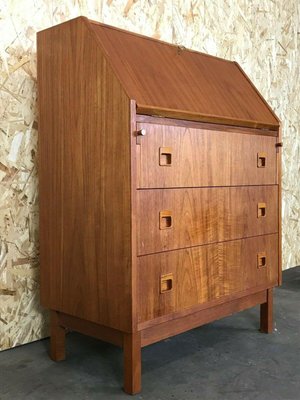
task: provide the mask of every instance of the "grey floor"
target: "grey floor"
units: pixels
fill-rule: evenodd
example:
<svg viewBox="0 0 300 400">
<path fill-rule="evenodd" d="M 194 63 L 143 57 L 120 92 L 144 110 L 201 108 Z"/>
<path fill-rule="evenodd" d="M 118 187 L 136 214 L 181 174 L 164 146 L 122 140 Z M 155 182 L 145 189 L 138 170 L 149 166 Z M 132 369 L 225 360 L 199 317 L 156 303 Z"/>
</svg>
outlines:
<svg viewBox="0 0 300 400">
<path fill-rule="evenodd" d="M 143 391 L 135 399 L 159 400 L 190 399 L 213 400 L 221 399 L 300 400 L 300 266 L 284 272 L 284 285 L 275 290 L 275 332 L 271 335 L 258 333 L 259 309 L 255 308 L 193 330 L 181 335 L 147 347 L 142 350 L 143 366 Z M 131 399 L 121 391 L 122 379 L 122 355 L 121 350 L 113 346 L 72 332 L 67 339 L 67 360 L 60 363 L 54 363 L 47 357 L 48 340 L 44 340 L 0 353 L 0 400 L 30 399 L 32 400 L 55 399 Z"/>
</svg>

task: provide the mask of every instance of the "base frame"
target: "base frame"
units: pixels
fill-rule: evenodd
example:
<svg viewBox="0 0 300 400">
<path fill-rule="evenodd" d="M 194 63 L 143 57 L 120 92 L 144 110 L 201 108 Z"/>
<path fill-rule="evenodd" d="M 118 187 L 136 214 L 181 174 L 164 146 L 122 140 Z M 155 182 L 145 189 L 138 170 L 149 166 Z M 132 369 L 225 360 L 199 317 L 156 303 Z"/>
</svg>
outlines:
<svg viewBox="0 0 300 400">
<path fill-rule="evenodd" d="M 73 330 L 81 333 L 113 344 L 123 348 L 124 360 L 124 391 L 129 394 L 138 394 L 141 390 L 141 349 L 143 347 L 202 325 L 254 306 L 260 303 L 260 328 L 261 332 L 270 333 L 273 331 L 273 290 L 271 288 L 220 304 L 212 306 L 190 314 L 181 316 L 156 324 L 150 325 L 134 332 L 124 332 L 92 322 L 88 321 L 54 310 L 50 310 L 50 357 L 55 361 L 61 361 L 65 359 L 65 348 L 66 334 L 67 330 Z"/>
</svg>

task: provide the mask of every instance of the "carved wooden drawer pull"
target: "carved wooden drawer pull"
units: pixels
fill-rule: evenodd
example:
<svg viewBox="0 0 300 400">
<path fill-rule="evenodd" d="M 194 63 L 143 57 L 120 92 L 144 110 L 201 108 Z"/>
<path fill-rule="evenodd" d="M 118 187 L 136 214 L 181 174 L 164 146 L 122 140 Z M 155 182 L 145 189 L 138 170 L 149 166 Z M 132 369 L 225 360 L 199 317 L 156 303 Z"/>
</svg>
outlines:
<svg viewBox="0 0 300 400">
<path fill-rule="evenodd" d="M 159 165 L 162 166 L 171 166 L 172 164 L 172 148 L 170 147 L 160 147 L 159 150 Z"/>
<path fill-rule="evenodd" d="M 266 154 L 265 152 L 261 152 L 257 154 L 257 167 L 260 168 L 265 168 L 266 166 Z"/>
<path fill-rule="evenodd" d="M 173 275 L 172 273 L 168 273 L 170 274 L 161 275 L 160 282 L 160 293 L 163 293 L 171 291 L 173 287 Z"/>
<path fill-rule="evenodd" d="M 266 203 L 258 203 L 257 210 L 257 216 L 258 218 L 265 217 L 266 215 Z"/>
<path fill-rule="evenodd" d="M 266 267 L 267 263 L 266 254 L 265 252 L 261 252 L 257 254 L 257 268 L 261 268 Z"/>
<path fill-rule="evenodd" d="M 172 228 L 172 212 L 168 210 L 163 210 L 165 211 L 160 211 L 159 216 L 159 229 L 163 230 L 164 229 L 168 229 Z"/>
</svg>

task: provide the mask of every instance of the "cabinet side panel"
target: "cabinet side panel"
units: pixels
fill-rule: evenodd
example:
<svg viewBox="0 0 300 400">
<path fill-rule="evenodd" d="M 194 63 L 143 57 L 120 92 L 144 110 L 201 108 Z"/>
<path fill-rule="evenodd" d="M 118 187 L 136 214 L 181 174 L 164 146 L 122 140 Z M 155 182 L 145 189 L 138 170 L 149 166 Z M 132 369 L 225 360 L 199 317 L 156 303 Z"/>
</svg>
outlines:
<svg viewBox="0 0 300 400">
<path fill-rule="evenodd" d="M 40 116 L 39 125 L 40 175 L 40 213 L 41 271 L 41 299 L 44 306 L 84 319 L 126 331 L 131 329 L 131 243 L 130 210 L 130 102 L 103 55 L 95 40 L 82 19 L 77 19 L 38 34 L 38 68 Z"/>
</svg>

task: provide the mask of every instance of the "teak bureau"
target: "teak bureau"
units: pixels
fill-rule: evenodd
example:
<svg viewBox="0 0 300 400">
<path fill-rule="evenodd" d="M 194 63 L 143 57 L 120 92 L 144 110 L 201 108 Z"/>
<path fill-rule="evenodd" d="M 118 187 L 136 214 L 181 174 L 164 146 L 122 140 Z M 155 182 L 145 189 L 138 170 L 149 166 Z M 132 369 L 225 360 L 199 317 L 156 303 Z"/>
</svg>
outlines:
<svg viewBox="0 0 300 400">
<path fill-rule="evenodd" d="M 43 305 L 51 310 L 51 358 L 61 361 L 65 356 L 65 333 L 69 328 L 120 346 L 124 348 L 124 388 L 127 393 L 138 393 L 141 388 L 141 351 L 142 347 L 252 306 L 261 304 L 260 325 L 263 332 L 272 332 L 272 288 L 281 282 L 280 192 L 280 122 L 241 69 L 238 64 L 114 28 L 80 17 L 38 33 L 39 144 L 41 298 Z"/>
</svg>

